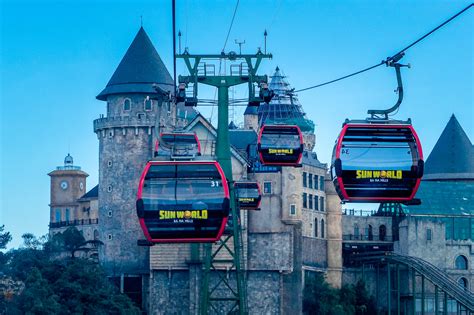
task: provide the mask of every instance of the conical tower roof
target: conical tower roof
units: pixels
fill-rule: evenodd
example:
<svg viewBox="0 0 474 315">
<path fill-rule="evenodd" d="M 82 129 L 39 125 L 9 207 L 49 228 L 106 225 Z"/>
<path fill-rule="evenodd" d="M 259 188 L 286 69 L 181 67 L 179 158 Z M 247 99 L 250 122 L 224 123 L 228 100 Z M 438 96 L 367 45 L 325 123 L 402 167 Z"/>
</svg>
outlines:
<svg viewBox="0 0 474 315">
<path fill-rule="evenodd" d="M 97 97 L 97 99 L 105 101 L 109 95 L 115 94 L 132 93 L 156 94 L 157 92 L 152 85 L 155 84 L 164 92 L 173 91 L 174 82 L 171 76 L 152 43 L 142 26 L 141 27 L 120 63 L 108 83 L 106 87 Z"/>
<path fill-rule="evenodd" d="M 453 114 L 442 133 L 425 163 L 425 170 L 423 179 L 428 180 L 457 179 L 474 179 L 474 147 L 463 129 L 456 118 Z"/>
<path fill-rule="evenodd" d="M 306 117 L 302 107 L 298 100 L 297 95 L 293 93 L 292 89 L 285 77 L 277 66 L 274 73 L 271 77 L 271 81 L 269 85 L 269 89 L 274 91 L 275 95 L 269 104 L 263 103 L 259 106 L 258 111 L 259 121 L 260 127 L 264 124 L 271 124 L 275 123 L 292 124 L 298 125 L 303 132 L 314 132 L 314 123 Z"/>
</svg>

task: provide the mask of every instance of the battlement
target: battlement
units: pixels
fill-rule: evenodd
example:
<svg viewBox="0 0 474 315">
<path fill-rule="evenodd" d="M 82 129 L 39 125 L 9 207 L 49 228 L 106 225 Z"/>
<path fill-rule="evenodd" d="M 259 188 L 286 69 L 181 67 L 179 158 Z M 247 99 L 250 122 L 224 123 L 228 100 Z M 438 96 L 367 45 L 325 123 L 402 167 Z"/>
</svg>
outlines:
<svg viewBox="0 0 474 315">
<path fill-rule="evenodd" d="M 137 116 L 126 116 L 106 117 L 102 117 L 94 120 L 93 124 L 94 128 L 94 132 L 97 133 L 103 130 L 108 129 L 114 128 L 137 127 L 154 127 L 156 122 L 154 118 L 150 117 L 150 115 L 144 113 Z"/>
</svg>

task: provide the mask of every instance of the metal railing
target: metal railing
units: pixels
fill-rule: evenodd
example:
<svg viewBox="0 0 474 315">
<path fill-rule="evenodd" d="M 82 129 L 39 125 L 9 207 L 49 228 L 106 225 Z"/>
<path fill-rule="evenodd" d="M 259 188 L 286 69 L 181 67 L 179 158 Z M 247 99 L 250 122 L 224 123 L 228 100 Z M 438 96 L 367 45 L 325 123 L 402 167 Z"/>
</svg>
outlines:
<svg viewBox="0 0 474 315">
<path fill-rule="evenodd" d="M 437 267 L 430 263 L 420 258 L 411 256 L 396 254 L 391 252 L 379 253 L 359 254 L 356 260 L 363 262 L 391 262 L 400 263 L 412 268 L 418 273 L 422 275 L 458 302 L 466 307 L 472 312 L 474 312 L 474 294 L 466 288 L 461 287 L 458 283 L 447 274 Z"/>
<path fill-rule="evenodd" d="M 98 218 L 96 219 L 88 219 L 72 220 L 68 221 L 52 222 L 49 225 L 50 228 L 57 228 L 70 226 L 87 225 L 98 224 Z"/>
<path fill-rule="evenodd" d="M 376 212 L 377 214 L 377 210 L 372 210 L 354 209 L 343 209 L 343 215 L 360 216 L 373 216 Z"/>
<path fill-rule="evenodd" d="M 373 242 L 374 241 L 393 242 L 394 240 L 392 235 L 381 235 L 375 234 L 371 235 L 359 234 L 361 235 L 348 234 L 344 234 L 342 238 L 343 240 L 358 241 L 369 241 Z"/>
</svg>

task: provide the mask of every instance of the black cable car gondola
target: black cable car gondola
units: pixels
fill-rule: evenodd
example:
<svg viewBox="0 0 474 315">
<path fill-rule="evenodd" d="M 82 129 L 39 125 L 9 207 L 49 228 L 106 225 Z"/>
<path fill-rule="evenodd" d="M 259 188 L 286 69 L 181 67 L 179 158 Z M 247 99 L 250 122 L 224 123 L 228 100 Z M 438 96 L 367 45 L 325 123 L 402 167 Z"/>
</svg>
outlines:
<svg viewBox="0 0 474 315">
<path fill-rule="evenodd" d="M 175 159 L 184 158 L 193 158 L 197 156 L 201 155 L 201 150 L 200 143 L 195 133 L 170 132 L 166 133 L 160 133 L 160 139 L 156 141 L 155 147 L 155 151 L 154 156 L 170 156 Z"/>
<path fill-rule="evenodd" d="M 152 243 L 189 242 L 214 242 L 220 238 L 225 228 L 229 212 L 229 190 L 226 178 L 220 165 L 215 161 L 149 161 L 146 166 L 140 180 L 137 197 L 137 214 L 146 239 Z"/>
<path fill-rule="evenodd" d="M 332 162 L 331 173 L 334 184 L 341 200 L 351 202 L 381 202 L 385 201 L 400 202 L 406 202 L 413 199 L 420 183 L 424 167 L 422 149 L 418 136 L 410 124 L 370 123 L 347 123 L 343 128 L 334 148 Z"/>
<path fill-rule="evenodd" d="M 236 192 L 237 199 L 239 203 L 239 207 L 242 209 L 253 210 L 259 209 L 261 200 L 261 194 L 260 187 L 258 182 L 250 182 L 244 181 L 246 182 L 235 182 Z"/>
<path fill-rule="evenodd" d="M 258 150 L 261 162 L 265 165 L 295 166 L 299 166 L 302 157 L 303 149 L 303 139 L 301 131 L 299 127 L 295 125 L 263 125 L 260 130 L 258 141 Z"/>
</svg>

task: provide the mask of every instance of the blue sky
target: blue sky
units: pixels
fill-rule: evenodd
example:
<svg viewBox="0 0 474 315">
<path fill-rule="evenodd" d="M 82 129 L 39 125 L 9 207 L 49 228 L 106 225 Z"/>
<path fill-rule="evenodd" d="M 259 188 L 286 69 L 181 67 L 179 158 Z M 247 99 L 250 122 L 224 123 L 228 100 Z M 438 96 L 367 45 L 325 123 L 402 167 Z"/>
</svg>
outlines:
<svg viewBox="0 0 474 315">
<path fill-rule="evenodd" d="M 78 165 L 90 174 L 87 185 L 90 190 L 98 181 L 98 142 L 92 128 L 92 121 L 105 112 L 105 103 L 94 99 L 108 81 L 140 27 L 140 16 L 143 16 L 143 26 L 170 70 L 172 66 L 172 50 L 170 1 L 22 1 L 0 0 L 0 56 L 1 156 L 0 222 L 14 235 L 13 246 L 19 245 L 21 233 L 31 232 L 37 235 L 47 234 L 49 215 L 49 172 L 62 163 L 65 155 L 70 152 Z M 407 45 L 467 5 L 470 1 L 261 1 L 241 0 L 226 50 L 239 50 L 234 39 L 245 40 L 243 52 L 255 52 L 257 47 L 263 47 L 263 30 L 268 29 L 268 49 L 275 57 L 261 66 L 261 73 L 271 74 L 278 64 L 296 89 L 320 83 L 376 63 Z M 470 138 L 474 139 L 473 70 L 473 13 L 472 9 L 408 51 L 402 62 L 412 64 L 412 69 L 403 69 L 405 100 L 396 118 L 403 119 L 410 117 L 422 141 L 425 153 L 429 153 L 453 112 Z M 308 116 L 316 125 L 316 151 L 321 162 L 329 162 L 332 146 L 345 118 L 365 118 L 367 109 L 389 107 L 396 101 L 394 69 L 380 67 L 362 75 L 321 88 L 300 93 L 299 98 Z M 195 53 L 219 53 L 222 49 L 236 1 L 203 1 L 177 0 L 177 28 L 183 32 L 182 44 Z M 203 99 L 213 97 L 213 91 L 204 91 Z M 199 109 L 206 117 L 210 116 L 210 108 Z M 185 74 L 183 64 L 178 64 L 178 74 Z M 245 97 L 243 90 L 238 89 L 235 98 Z M 244 108 L 236 108 L 236 116 L 238 120 Z"/>
</svg>

